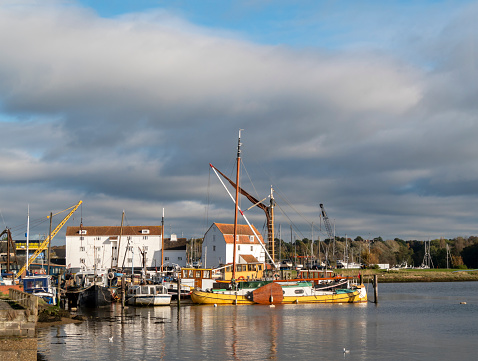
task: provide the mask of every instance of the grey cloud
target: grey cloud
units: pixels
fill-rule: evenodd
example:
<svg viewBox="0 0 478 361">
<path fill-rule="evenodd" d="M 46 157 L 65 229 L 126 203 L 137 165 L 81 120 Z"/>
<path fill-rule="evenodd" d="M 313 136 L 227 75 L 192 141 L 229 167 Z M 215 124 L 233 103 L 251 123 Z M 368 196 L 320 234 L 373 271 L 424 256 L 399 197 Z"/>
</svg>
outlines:
<svg viewBox="0 0 478 361">
<path fill-rule="evenodd" d="M 476 64 L 469 52 L 476 40 L 470 32 L 462 42 L 460 21 L 452 19 L 444 31 L 450 36 L 428 39 L 436 45 L 427 47 L 417 58 L 435 60 L 442 44 L 452 50 L 443 53 L 438 66 L 428 71 L 381 49 L 324 51 L 320 49 L 297 50 L 284 46 L 262 46 L 242 40 L 240 36 L 198 27 L 164 13 L 101 19 L 91 12 L 74 8 L 0 8 L 0 45 L 4 52 L 0 60 L 0 115 L 11 120 L 1 123 L 5 136 L 0 146 L 2 163 L 0 208 L 4 217 L 23 222 L 27 202 L 36 210 L 63 209 L 83 198 L 83 220 L 91 225 L 118 224 L 124 208 L 131 223 L 157 222 L 164 206 L 174 231 L 197 237 L 205 227 L 205 221 L 232 221 L 232 203 L 208 168 L 210 162 L 228 174 L 233 167 L 238 129 L 243 127 L 243 159 L 253 183 L 245 181 L 244 187 L 265 198 L 271 184 L 306 216 L 293 218 L 309 236 L 310 222 L 318 223 L 318 203 L 325 203 L 330 214 L 337 220 L 339 234 L 420 237 L 432 234 L 450 236 L 478 230 L 468 216 L 477 197 L 474 187 L 476 162 L 476 83 L 473 76 Z M 259 229 L 264 221 L 261 211 L 248 211 Z M 444 203 L 455 212 L 450 226 L 450 214 L 439 206 Z M 278 224 L 288 219 L 278 215 Z"/>
</svg>

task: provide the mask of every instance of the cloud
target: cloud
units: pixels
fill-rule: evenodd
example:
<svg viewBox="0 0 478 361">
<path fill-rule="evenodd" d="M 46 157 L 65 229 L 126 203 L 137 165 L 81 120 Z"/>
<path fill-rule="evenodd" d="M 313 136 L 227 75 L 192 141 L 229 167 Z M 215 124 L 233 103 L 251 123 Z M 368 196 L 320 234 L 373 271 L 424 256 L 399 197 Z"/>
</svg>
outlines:
<svg viewBox="0 0 478 361">
<path fill-rule="evenodd" d="M 210 221 L 232 221 L 232 204 L 207 168 L 210 162 L 227 173 L 233 168 L 238 129 L 243 128 L 243 158 L 252 182 L 245 181 L 248 189 L 255 189 L 260 200 L 268 194 L 271 183 L 304 214 L 293 219 L 308 233 L 310 222 L 318 223 L 318 203 L 325 203 L 329 212 L 337 221 L 339 234 L 391 237 L 453 236 L 478 230 L 469 217 L 476 195 L 476 100 L 475 68 L 476 25 L 468 19 L 478 10 L 475 5 L 450 18 L 438 36 L 427 39 L 429 45 L 414 57 L 433 67 L 420 66 L 400 56 L 408 51 L 351 46 L 333 50 L 320 48 L 297 49 L 286 45 L 260 45 L 226 29 L 203 28 L 165 11 L 152 11 L 105 19 L 91 10 L 52 2 L 49 6 L 0 6 L 0 120 L 4 136 L 0 154 L 2 164 L 0 208 L 9 222 L 24 222 L 25 203 L 38 212 L 62 209 L 84 199 L 83 216 L 89 225 L 119 224 L 123 208 L 133 224 L 159 223 L 161 208 L 165 207 L 174 231 L 187 237 L 200 235 Z M 253 210 L 250 215 L 260 229 L 263 219 L 262 212 Z M 452 216 L 444 205 L 455 212 Z"/>
</svg>

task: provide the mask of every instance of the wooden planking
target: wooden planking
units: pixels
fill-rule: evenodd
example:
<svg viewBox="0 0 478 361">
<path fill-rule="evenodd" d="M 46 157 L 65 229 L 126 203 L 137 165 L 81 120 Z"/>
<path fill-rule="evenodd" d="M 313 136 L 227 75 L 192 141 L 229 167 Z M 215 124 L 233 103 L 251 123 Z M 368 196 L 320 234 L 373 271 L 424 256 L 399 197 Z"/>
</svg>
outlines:
<svg viewBox="0 0 478 361">
<path fill-rule="evenodd" d="M 280 304 L 284 297 L 282 288 L 279 284 L 275 283 L 269 283 L 253 291 L 253 301 L 260 304 Z"/>
</svg>

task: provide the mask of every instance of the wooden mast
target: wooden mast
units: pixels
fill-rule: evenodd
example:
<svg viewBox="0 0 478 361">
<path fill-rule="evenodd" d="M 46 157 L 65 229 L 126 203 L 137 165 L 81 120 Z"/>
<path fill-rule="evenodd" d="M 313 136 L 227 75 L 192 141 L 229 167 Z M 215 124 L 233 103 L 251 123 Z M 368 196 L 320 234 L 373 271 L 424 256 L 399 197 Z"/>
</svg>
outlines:
<svg viewBox="0 0 478 361">
<path fill-rule="evenodd" d="M 269 249 L 271 250 L 271 254 L 273 263 L 275 263 L 275 245 L 274 238 L 275 240 L 274 231 L 274 206 L 273 189 L 271 185 L 270 203 L 270 207 L 268 209 L 270 217 L 268 217 L 269 223 L 268 227 Z"/>
<path fill-rule="evenodd" d="M 112 266 L 111 268 L 116 267 L 114 268 L 119 268 L 119 255 L 121 243 L 122 234 L 123 230 L 124 217 L 125 213 L 123 209 L 121 223 L 120 228 L 120 232 L 117 246 L 116 255 L 116 265 L 114 265 L 113 258 L 113 254 L 112 257 L 112 263 L 111 261 Z M 124 263 L 123 264 L 124 266 Z"/>
<path fill-rule="evenodd" d="M 239 187 L 240 162 L 241 144 L 240 140 L 241 138 L 241 128 L 239 131 L 238 143 L 237 158 L 236 180 L 235 209 L 234 221 L 233 244 L 233 262 L 232 277 L 232 281 L 235 281 L 236 261 L 236 249 L 237 227 L 238 211 L 239 203 L 238 205 Z"/>
<path fill-rule="evenodd" d="M 163 209 L 161 225 L 161 272 L 163 272 L 164 254 L 164 207 Z"/>
</svg>

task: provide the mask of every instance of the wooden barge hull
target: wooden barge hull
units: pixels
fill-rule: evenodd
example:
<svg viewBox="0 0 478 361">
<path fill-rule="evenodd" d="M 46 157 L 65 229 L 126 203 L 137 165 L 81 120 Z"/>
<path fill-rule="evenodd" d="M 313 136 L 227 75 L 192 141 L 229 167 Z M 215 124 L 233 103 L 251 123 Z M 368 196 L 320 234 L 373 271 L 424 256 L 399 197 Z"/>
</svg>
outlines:
<svg viewBox="0 0 478 361">
<path fill-rule="evenodd" d="M 271 298 L 271 302 L 267 303 L 262 300 L 258 302 L 254 301 L 254 296 L 246 295 L 210 292 L 195 290 L 192 292 L 191 297 L 192 301 L 197 304 L 213 304 L 222 305 L 226 304 L 230 305 L 249 304 L 275 304 L 330 303 L 357 303 L 368 302 L 365 286 L 361 285 L 356 288 L 357 289 L 332 292 L 324 292 L 320 294 L 309 295 L 285 296 L 281 299 L 278 297 Z"/>
<path fill-rule="evenodd" d="M 244 295 L 239 295 L 219 293 L 209 292 L 194 290 L 191 294 L 191 299 L 193 303 L 200 304 L 211 304 L 224 305 L 247 304 L 255 304 L 255 302 L 251 301 Z"/>
<path fill-rule="evenodd" d="M 328 294 L 320 295 L 298 296 L 300 297 L 289 296 L 285 296 L 282 302 L 283 304 L 318 303 L 358 303 L 367 302 L 367 296 L 361 296 L 361 292 L 358 290 L 354 290 L 356 291 L 346 293 Z"/>
</svg>

